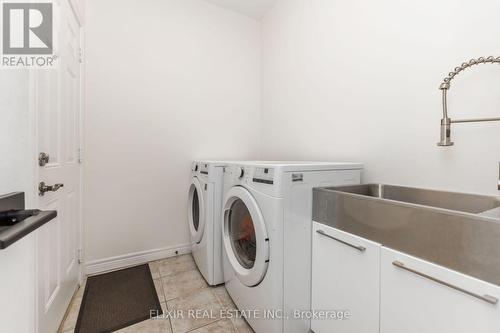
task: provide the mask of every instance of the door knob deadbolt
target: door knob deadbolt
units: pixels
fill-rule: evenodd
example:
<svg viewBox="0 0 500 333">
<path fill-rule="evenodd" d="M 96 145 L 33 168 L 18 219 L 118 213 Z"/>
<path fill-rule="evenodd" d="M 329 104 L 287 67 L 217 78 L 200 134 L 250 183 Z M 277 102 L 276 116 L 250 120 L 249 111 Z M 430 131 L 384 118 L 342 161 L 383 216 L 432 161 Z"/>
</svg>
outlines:
<svg viewBox="0 0 500 333">
<path fill-rule="evenodd" d="M 48 163 L 50 158 L 49 154 L 42 152 L 39 155 L 38 162 L 39 160 L 39 166 L 43 167 L 44 166 Z"/>
<path fill-rule="evenodd" d="M 60 184 L 55 184 L 50 186 L 45 184 L 45 182 L 40 182 L 39 185 L 38 190 L 39 188 L 39 196 L 44 196 L 46 192 L 55 192 L 59 190 L 60 188 L 64 187 L 64 184 L 58 183 Z"/>
</svg>

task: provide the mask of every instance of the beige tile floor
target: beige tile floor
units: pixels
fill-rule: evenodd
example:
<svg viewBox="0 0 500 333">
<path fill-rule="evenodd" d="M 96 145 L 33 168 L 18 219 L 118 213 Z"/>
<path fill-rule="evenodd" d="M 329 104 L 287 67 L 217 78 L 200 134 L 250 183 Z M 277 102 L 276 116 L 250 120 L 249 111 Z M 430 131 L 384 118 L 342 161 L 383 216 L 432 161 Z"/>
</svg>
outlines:
<svg viewBox="0 0 500 333">
<path fill-rule="evenodd" d="M 236 310 L 236 308 L 223 285 L 215 288 L 208 286 L 198 270 L 191 255 L 184 255 L 148 263 L 149 264 L 163 311 L 171 313 L 180 310 L 184 313 L 191 309 L 206 311 L 214 315 L 206 316 L 202 314 L 208 313 L 203 311 L 197 319 L 187 315 L 182 318 L 172 318 L 150 319 L 118 331 L 120 333 L 235 333 L 252 333 L 253 331 L 244 319 L 239 318 L 225 319 L 218 316 L 222 309 Z M 83 295 L 84 286 L 83 284 L 75 294 L 59 330 L 62 333 L 73 333 Z"/>
</svg>

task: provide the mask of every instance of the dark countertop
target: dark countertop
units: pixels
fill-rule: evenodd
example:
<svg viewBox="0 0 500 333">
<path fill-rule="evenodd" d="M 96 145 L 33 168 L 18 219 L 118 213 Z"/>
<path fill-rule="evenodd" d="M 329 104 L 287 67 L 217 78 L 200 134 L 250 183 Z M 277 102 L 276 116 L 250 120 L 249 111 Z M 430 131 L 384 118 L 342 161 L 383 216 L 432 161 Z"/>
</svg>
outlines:
<svg viewBox="0 0 500 333">
<path fill-rule="evenodd" d="M 28 218 L 11 226 L 0 226 L 0 249 L 4 249 L 16 242 L 53 219 L 57 216 L 57 211 L 42 211 L 37 215 L 35 215 Z M 16 210 L 25 209 L 24 193 L 18 192 L 0 196 L 0 207 L 2 211 L 11 210 Z"/>
</svg>

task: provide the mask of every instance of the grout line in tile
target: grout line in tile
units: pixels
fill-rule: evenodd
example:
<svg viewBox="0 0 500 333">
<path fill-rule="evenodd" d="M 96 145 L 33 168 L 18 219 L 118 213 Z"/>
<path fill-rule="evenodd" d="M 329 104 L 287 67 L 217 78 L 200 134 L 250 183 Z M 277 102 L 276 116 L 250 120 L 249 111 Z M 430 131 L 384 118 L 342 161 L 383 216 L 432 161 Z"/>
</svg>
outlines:
<svg viewBox="0 0 500 333">
<path fill-rule="evenodd" d="M 160 278 L 152 280 L 155 282 L 157 279 L 159 283 L 160 292 L 161 290 L 161 295 L 163 295 L 164 299 L 163 297 L 163 302 L 161 302 L 161 298 L 160 300 L 160 303 L 162 303 L 167 301 L 163 286 L 163 282 L 162 278 Z M 156 282 L 155 284 L 155 290 L 158 294 L 158 290 L 156 290 Z"/>
<path fill-rule="evenodd" d="M 213 292 L 216 298 L 219 303 L 219 304 L 221 307 L 221 309 L 225 308 L 224 304 L 222 304 L 222 300 L 221 299 L 217 293 Z M 232 326 L 235 333 L 238 333 L 238 330 L 233 321 L 234 320 L 229 320 L 230 324 L 231 322 L 231 326 Z"/>
<path fill-rule="evenodd" d="M 195 270 L 199 271 L 197 268 L 179 272 L 167 275 L 162 275 L 158 266 L 158 274 L 160 279 L 167 277 L 177 276 L 178 275 L 184 273 L 188 271 Z M 194 259 L 191 254 L 183 254 L 181 255 L 177 255 L 173 257 L 169 257 L 164 259 L 156 260 L 159 261 L 167 260 L 169 259 L 184 256 L 189 255 L 194 262 Z M 151 263 L 153 262 L 148 262 L 148 264 Z"/>
<path fill-rule="evenodd" d="M 165 303 L 166 305 L 168 301 L 167 296 L 165 290 L 165 288 L 163 286 L 163 278 L 160 278 L 161 286 L 163 295 L 164 297 Z"/>
<path fill-rule="evenodd" d="M 195 331 L 202 328 L 216 323 L 222 320 L 222 318 L 220 318 L 212 322 L 205 324 L 201 326 L 182 333 L 187 333 Z"/>
<path fill-rule="evenodd" d="M 165 301 L 168 302 L 179 299 L 180 298 L 187 297 L 199 292 L 206 290 L 210 290 L 217 300 L 219 301 L 219 299 L 212 289 L 213 287 L 208 285 L 197 289 L 194 289 L 189 292 L 178 296 L 174 298 L 171 298 Z M 223 307 L 220 301 L 219 304 L 220 305 Z M 166 295 L 165 293 L 165 297 L 166 299 Z"/>
<path fill-rule="evenodd" d="M 221 308 L 221 310 L 225 308 L 218 294 L 216 292 L 215 294 L 215 289 L 210 289 L 212 293 L 215 297 Z M 229 320 L 230 323 L 233 328 L 235 333 L 238 333 L 238 331 L 232 320 Z M 213 287 L 213 288 L 217 288 L 221 286 L 215 286 L 217 287 Z M 218 319 L 221 320 L 222 320 L 222 318 Z"/>
<path fill-rule="evenodd" d="M 172 320 L 169 315 L 169 318 L 168 318 L 171 330 L 171 333 L 174 333 L 173 327 Z M 165 304 L 165 308 L 166 306 L 167 311 L 171 311 L 171 310 L 168 305 L 168 303 L 166 300 Z"/>
</svg>

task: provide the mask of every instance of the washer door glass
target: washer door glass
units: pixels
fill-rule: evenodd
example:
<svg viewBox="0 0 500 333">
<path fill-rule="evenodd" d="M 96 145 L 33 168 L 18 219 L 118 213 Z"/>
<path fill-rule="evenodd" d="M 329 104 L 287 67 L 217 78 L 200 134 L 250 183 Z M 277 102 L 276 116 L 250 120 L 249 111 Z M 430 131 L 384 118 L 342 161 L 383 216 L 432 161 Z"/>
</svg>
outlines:
<svg viewBox="0 0 500 333">
<path fill-rule="evenodd" d="M 264 278 L 267 271 L 269 260 L 269 241 L 266 225 L 263 216 L 257 203 L 250 192 L 241 186 L 235 186 L 230 189 L 225 196 L 224 205 L 223 240 L 225 255 L 238 279 L 245 285 L 251 287 L 258 285 Z"/>
<path fill-rule="evenodd" d="M 197 231 L 199 227 L 200 213 L 199 208 L 200 210 L 200 205 L 199 200 L 198 191 L 195 187 L 194 189 L 193 196 L 191 207 L 192 215 L 192 222 L 195 230 Z"/>
<path fill-rule="evenodd" d="M 251 215 L 247 207 L 241 199 L 237 199 L 232 203 L 228 220 L 228 228 L 229 236 L 234 253 L 239 263 L 246 269 L 251 269 L 254 265 L 256 257 L 256 249 L 257 247 L 255 229 L 254 223 Z"/>
<path fill-rule="evenodd" d="M 197 177 L 193 177 L 191 185 L 189 191 L 188 221 L 191 237 L 191 241 L 194 242 L 199 243 L 203 236 L 204 227 L 205 223 L 204 198 L 202 190 L 202 186 Z"/>
</svg>

